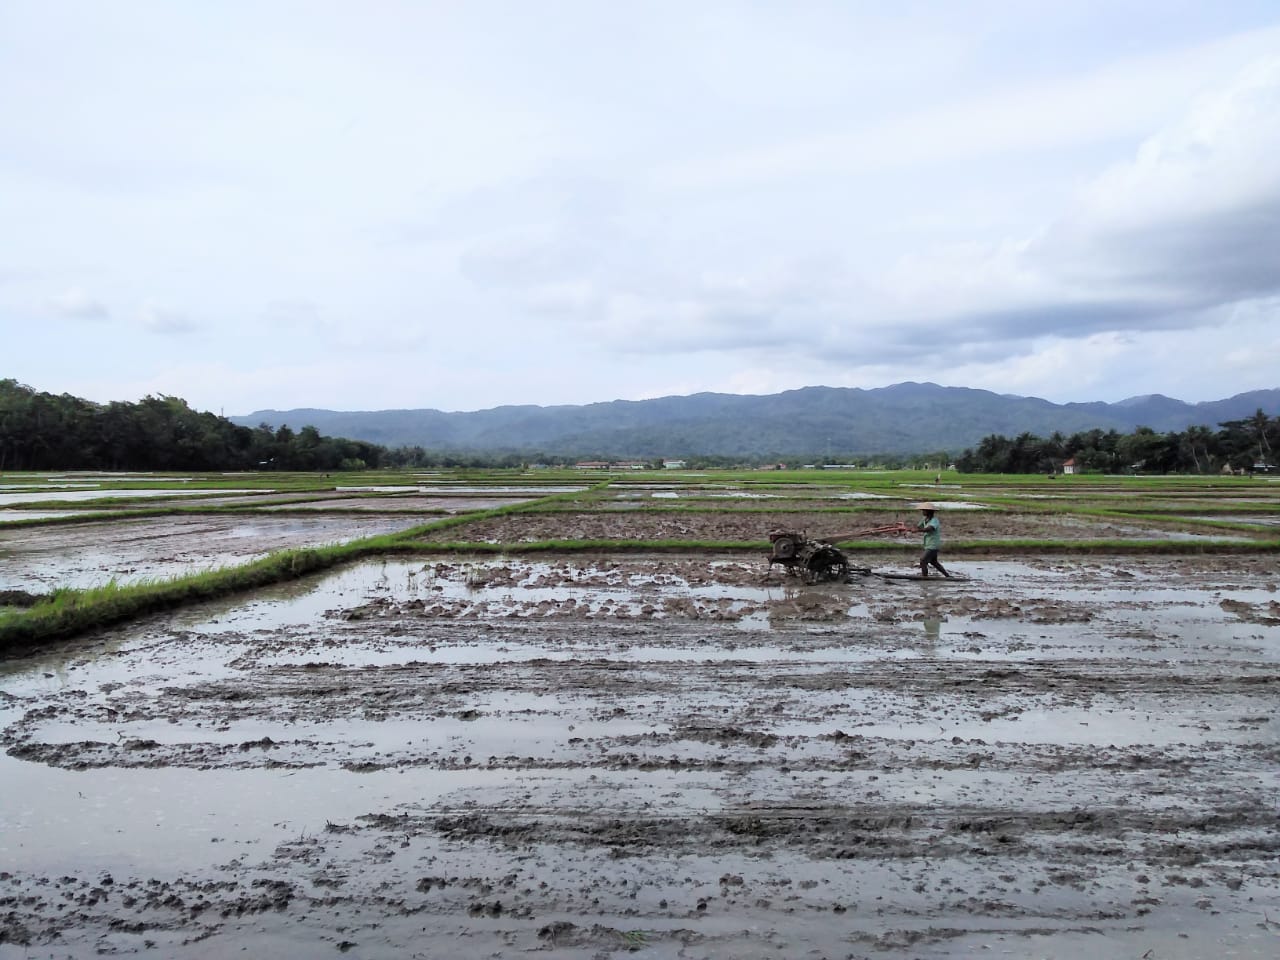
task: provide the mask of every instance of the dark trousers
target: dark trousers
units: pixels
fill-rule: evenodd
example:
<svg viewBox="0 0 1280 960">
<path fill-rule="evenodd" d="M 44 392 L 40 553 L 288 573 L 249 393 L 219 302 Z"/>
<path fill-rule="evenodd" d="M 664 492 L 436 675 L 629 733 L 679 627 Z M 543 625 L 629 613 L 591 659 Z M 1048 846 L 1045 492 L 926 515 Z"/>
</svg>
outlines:
<svg viewBox="0 0 1280 960">
<path fill-rule="evenodd" d="M 945 576 L 950 576 L 938 560 L 939 551 L 936 549 L 926 549 L 922 554 L 920 560 L 920 566 L 922 574 L 927 576 L 929 567 L 932 566 Z"/>
</svg>

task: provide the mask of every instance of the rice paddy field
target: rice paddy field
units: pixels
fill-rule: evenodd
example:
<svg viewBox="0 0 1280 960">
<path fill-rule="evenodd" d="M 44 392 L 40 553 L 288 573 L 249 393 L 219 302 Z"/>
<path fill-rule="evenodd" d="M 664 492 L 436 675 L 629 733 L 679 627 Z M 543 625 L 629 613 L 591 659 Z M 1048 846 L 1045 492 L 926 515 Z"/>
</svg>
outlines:
<svg viewBox="0 0 1280 960">
<path fill-rule="evenodd" d="M 839 471 L 593 473 L 532 471 L 431 473 L 174 475 L 0 474 L 0 958 L 178 957 L 928 958 L 990 956 L 1151 960 L 1280 956 L 1280 483 L 1262 478 L 997 476 Z M 767 560 L 775 529 L 838 543 L 853 573 L 814 584 Z M 917 518 L 921 500 L 937 505 L 950 579 L 910 580 L 920 550 L 916 535 L 866 532 Z"/>
</svg>

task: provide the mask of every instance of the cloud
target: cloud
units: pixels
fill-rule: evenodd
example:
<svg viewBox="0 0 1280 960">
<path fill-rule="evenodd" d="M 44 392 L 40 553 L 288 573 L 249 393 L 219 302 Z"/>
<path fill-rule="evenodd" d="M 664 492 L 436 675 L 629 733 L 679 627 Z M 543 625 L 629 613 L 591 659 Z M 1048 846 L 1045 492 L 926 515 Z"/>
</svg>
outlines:
<svg viewBox="0 0 1280 960">
<path fill-rule="evenodd" d="M 297 299 L 295 300 L 274 300 L 264 304 L 261 317 L 264 323 L 275 329 L 286 331 L 317 333 L 332 326 L 323 316 L 320 306 L 309 300 Z"/>
<path fill-rule="evenodd" d="M 167 306 L 148 302 L 143 308 L 139 317 L 142 328 L 147 332 L 160 335 L 186 335 L 198 329 L 198 325 L 185 313 Z"/>
<path fill-rule="evenodd" d="M 567 330 L 619 355 L 728 352 L 753 362 L 771 350 L 799 365 L 896 366 L 907 361 L 966 364 L 1025 354 L 1046 337 L 1083 339 L 1134 331 L 1196 328 L 1216 309 L 1280 293 L 1280 125 L 1280 58 L 1263 58 L 1185 106 L 1183 115 L 1142 141 L 1128 158 L 1103 167 L 1060 203 L 1054 215 L 1019 235 L 919 248 L 886 260 L 872 245 L 840 250 L 842 231 L 855 238 L 861 225 L 847 223 L 848 213 L 832 205 L 833 226 L 818 227 L 815 238 L 787 233 L 781 219 L 775 253 L 754 223 L 749 241 L 737 245 L 734 224 L 777 217 L 766 194 L 734 193 L 718 234 L 695 215 L 672 214 L 671 197 L 590 177 L 531 182 L 475 204 L 476 233 L 464 243 L 458 270 L 479 289 L 526 313 L 567 325 Z"/>
<path fill-rule="evenodd" d="M 943 169 L 970 160 L 998 159 L 1111 141 L 1127 137 L 1153 114 L 1153 106 L 1194 98 L 1206 75 L 1228 74 L 1239 64 L 1256 58 L 1280 43 L 1280 27 L 1269 27 L 1198 46 L 1125 59 L 1104 68 L 1031 83 L 999 84 L 991 93 L 933 97 L 936 106 L 893 114 L 878 123 L 857 123 L 858 114 L 843 128 L 757 147 L 694 158 L 679 157 L 661 166 L 656 173 L 663 183 L 687 189 L 703 189 L 731 181 L 755 184 L 775 183 L 779 178 L 847 177 L 908 168 Z"/>
<path fill-rule="evenodd" d="M 73 288 L 62 293 L 49 298 L 48 306 L 55 315 L 64 319 L 80 321 L 104 321 L 110 317 L 110 310 L 100 301 L 78 288 Z"/>
<path fill-rule="evenodd" d="M 875 314 L 862 313 L 832 348 L 852 355 L 869 345 L 864 324 L 881 336 L 871 356 L 889 359 L 904 343 L 927 333 L 928 342 L 948 353 L 978 341 L 990 349 L 1018 352 L 1040 337 L 1089 338 L 1110 332 L 1165 331 L 1217 323 L 1211 312 L 1280 295 L 1280 163 L 1280 58 L 1268 58 L 1246 67 L 1230 84 L 1194 100 L 1181 119 L 1144 141 L 1131 159 L 1110 166 L 1087 183 L 1060 216 L 1030 237 L 993 244 L 962 245 L 905 256 L 867 291 Z"/>
<path fill-rule="evenodd" d="M 1133 159 L 1107 169 L 1082 191 L 1076 208 L 1052 226 L 1029 251 L 1028 260 L 1074 287 L 1089 287 L 1113 292 L 1117 296 L 1145 295 L 1166 311 L 1198 309 L 1280 293 L 1280 181 L 1280 60 L 1272 58 L 1249 65 L 1229 87 L 1198 98 L 1180 121 L 1145 141 Z M 1157 323 L 1160 310 L 1153 310 L 1151 319 Z"/>
<path fill-rule="evenodd" d="M 181 4 L 140 17 L 86 6 L 78 33 L 36 3 L 17 16 L 0 78 L 21 92 L 0 135 L 7 276 L 0 277 L 0 321 L 50 343 L 79 320 L 75 346 L 22 351 L 29 382 L 66 377 L 70 350 L 81 368 L 163 372 L 198 350 L 200 362 L 250 366 L 265 356 L 340 367 L 349 402 L 367 407 L 377 396 L 420 405 L 592 401 L 604 396 L 955 378 L 959 370 L 984 383 L 1089 382 L 1099 369 L 1127 385 L 1125 363 L 1168 333 L 1185 348 L 1165 376 L 1192 363 L 1209 323 L 1256 334 L 1277 313 L 1280 217 L 1279 23 L 1258 5 L 1184 5 L 1153 17 L 1149 4 L 979 4 L 978 13 L 935 3 L 906 14 L 855 4 L 659 4 L 645 11 L 573 1 L 573 17 L 508 10 L 502 31 L 479 8 L 402 12 L 417 29 L 333 10 L 298 19 L 285 8 L 213 17 Z M 210 375 L 252 397 L 275 389 L 270 376 L 236 380 Z M 1275 376 L 1243 354 L 1234 361 L 1252 386 Z M 317 379 L 289 378 L 297 403 L 316 403 Z M 1149 383 L 1142 392 L 1174 392 L 1173 383 Z M 40 63 L 60 42 L 71 55 Z M 412 387 L 389 383 L 391 364 Z"/>
</svg>

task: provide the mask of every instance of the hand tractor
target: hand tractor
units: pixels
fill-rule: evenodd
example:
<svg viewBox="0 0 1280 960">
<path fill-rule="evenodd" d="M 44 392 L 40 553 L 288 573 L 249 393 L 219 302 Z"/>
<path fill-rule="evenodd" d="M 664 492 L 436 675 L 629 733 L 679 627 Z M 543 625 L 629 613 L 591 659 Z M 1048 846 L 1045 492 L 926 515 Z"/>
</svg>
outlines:
<svg viewBox="0 0 1280 960">
<path fill-rule="evenodd" d="M 818 539 L 809 539 L 803 531 L 773 530 L 768 535 L 771 546 L 769 557 L 769 570 L 776 563 L 784 566 L 788 575 L 801 577 L 808 584 L 827 582 L 844 582 L 851 574 L 868 575 L 873 571 L 868 567 L 852 567 L 848 558 L 834 543 L 859 537 L 892 533 L 905 534 L 914 532 L 902 522 L 884 525 Z"/>
</svg>

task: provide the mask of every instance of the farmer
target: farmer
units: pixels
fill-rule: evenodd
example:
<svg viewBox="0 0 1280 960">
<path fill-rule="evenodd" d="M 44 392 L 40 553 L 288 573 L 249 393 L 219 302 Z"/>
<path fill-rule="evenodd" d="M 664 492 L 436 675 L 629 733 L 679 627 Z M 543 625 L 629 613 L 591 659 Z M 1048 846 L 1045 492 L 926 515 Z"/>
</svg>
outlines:
<svg viewBox="0 0 1280 960">
<path fill-rule="evenodd" d="M 923 533 L 923 551 L 919 563 L 922 577 L 929 578 L 929 566 L 935 567 L 945 578 L 951 576 L 939 562 L 938 557 L 942 539 L 939 521 L 936 516 L 936 507 L 931 503 L 918 504 L 923 516 L 915 528 Z"/>
</svg>

